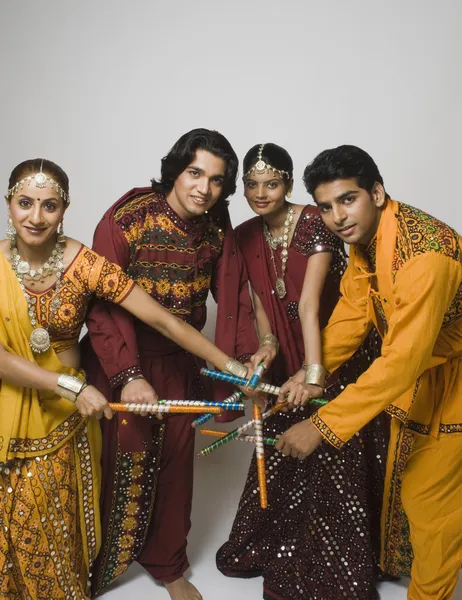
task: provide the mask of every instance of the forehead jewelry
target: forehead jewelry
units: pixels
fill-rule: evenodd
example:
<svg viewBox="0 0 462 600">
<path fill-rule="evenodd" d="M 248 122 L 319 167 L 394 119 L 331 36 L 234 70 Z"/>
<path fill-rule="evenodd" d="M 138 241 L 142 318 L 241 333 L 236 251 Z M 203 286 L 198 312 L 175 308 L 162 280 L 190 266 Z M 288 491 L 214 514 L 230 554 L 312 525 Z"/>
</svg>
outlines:
<svg viewBox="0 0 462 600">
<path fill-rule="evenodd" d="M 257 161 L 248 171 L 244 176 L 243 179 L 247 179 L 250 175 L 255 174 L 259 175 L 269 171 L 279 174 L 280 177 L 290 179 L 291 177 L 290 173 L 284 170 L 278 169 L 269 164 L 264 161 L 262 157 L 265 144 L 260 144 L 259 149 L 257 156 Z"/>
<path fill-rule="evenodd" d="M 30 185 L 33 179 L 35 181 L 36 187 L 41 189 L 46 187 L 47 183 L 60 195 L 66 205 L 69 205 L 70 201 L 69 195 L 64 190 L 53 178 L 47 176 L 43 171 L 43 166 L 44 158 L 41 161 L 40 171 L 33 176 L 26 177 L 19 181 L 6 192 L 5 197 L 6 201 L 20 189 L 22 190 L 25 184 Z"/>
</svg>

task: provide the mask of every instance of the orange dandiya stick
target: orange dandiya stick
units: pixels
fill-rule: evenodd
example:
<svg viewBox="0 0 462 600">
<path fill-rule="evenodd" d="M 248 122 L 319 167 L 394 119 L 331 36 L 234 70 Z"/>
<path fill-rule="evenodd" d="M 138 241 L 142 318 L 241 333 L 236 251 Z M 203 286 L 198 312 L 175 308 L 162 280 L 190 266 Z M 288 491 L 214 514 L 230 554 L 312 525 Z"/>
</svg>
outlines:
<svg viewBox="0 0 462 600">
<path fill-rule="evenodd" d="M 114 412 L 132 412 L 136 413 L 145 412 L 153 414 L 163 414 L 167 413 L 178 414 L 194 414 L 198 413 L 201 414 L 205 411 L 203 406 L 176 406 L 160 404 L 142 404 L 130 403 L 126 404 L 118 403 L 110 403 L 109 405 Z M 205 409 L 212 414 L 220 414 L 223 410 L 219 407 L 209 406 Z"/>
<path fill-rule="evenodd" d="M 226 435 L 226 432 L 206 429 L 201 429 L 203 430 L 199 430 L 202 435 L 212 436 L 220 438 Z M 256 437 L 251 435 L 240 435 L 233 439 L 240 441 L 248 442 L 256 444 Z M 278 439 L 269 437 L 264 437 L 263 440 L 264 445 L 276 446 Z"/>
<path fill-rule="evenodd" d="M 255 436 L 257 473 L 259 485 L 260 499 L 260 505 L 262 509 L 266 509 L 268 507 L 266 474 L 264 454 L 264 449 L 262 427 L 262 414 L 260 406 L 256 403 L 254 403 L 253 409 Z"/>
</svg>

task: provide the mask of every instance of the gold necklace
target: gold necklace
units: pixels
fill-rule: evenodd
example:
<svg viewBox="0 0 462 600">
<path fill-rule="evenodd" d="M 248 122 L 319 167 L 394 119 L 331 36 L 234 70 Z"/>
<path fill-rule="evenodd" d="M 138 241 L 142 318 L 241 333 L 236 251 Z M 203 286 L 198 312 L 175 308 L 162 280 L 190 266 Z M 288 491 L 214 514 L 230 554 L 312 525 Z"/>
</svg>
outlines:
<svg viewBox="0 0 462 600">
<path fill-rule="evenodd" d="M 270 254 L 276 278 L 276 290 L 279 297 L 281 300 L 285 297 L 287 292 L 284 278 L 286 270 L 288 258 L 289 235 L 295 212 L 294 208 L 291 205 L 288 210 L 284 225 L 282 237 L 281 264 L 281 277 L 278 276 L 277 266 L 274 254 L 272 241 L 273 239 L 265 220 L 263 218 L 263 231 L 270 250 Z"/>
</svg>

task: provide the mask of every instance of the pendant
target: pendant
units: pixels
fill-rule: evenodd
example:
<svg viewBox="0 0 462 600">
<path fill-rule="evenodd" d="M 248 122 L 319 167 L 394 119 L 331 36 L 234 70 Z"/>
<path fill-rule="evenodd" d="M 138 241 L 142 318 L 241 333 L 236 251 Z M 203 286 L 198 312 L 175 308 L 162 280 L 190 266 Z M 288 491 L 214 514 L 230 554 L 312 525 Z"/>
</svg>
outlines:
<svg viewBox="0 0 462 600">
<path fill-rule="evenodd" d="M 281 278 L 277 278 L 276 283 L 276 290 L 278 295 L 281 299 L 285 297 L 286 293 L 286 288 L 284 280 Z"/>
<path fill-rule="evenodd" d="M 39 354 L 47 351 L 51 347 L 49 332 L 45 329 L 40 327 L 33 330 L 30 336 L 29 343 L 31 348 L 33 352 Z"/>
<path fill-rule="evenodd" d="M 17 269 L 18 273 L 22 274 L 26 274 L 29 273 L 30 269 L 29 263 L 26 261 L 20 260 L 17 265 Z"/>
</svg>

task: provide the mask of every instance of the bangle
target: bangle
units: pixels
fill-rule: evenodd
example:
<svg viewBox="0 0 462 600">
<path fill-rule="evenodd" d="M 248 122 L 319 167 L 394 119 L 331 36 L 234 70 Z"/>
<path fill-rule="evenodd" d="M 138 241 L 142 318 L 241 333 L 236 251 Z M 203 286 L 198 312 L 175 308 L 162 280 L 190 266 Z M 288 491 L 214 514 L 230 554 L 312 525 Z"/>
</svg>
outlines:
<svg viewBox="0 0 462 600">
<path fill-rule="evenodd" d="M 270 333 L 268 333 L 263 336 L 260 340 L 260 347 L 261 347 L 265 345 L 272 345 L 275 347 L 276 351 L 277 352 L 279 348 L 279 344 L 278 340 L 276 336 Z"/>
<path fill-rule="evenodd" d="M 324 388 L 325 383 L 328 373 L 326 369 L 322 365 L 316 364 L 307 364 L 309 365 L 304 365 L 305 369 L 305 375 L 304 382 L 305 384 L 316 385 L 322 388 Z"/>
<path fill-rule="evenodd" d="M 234 359 L 229 359 L 225 365 L 224 370 L 233 375 L 237 377 L 246 378 L 248 371 L 247 367 L 238 361 Z"/>
<path fill-rule="evenodd" d="M 143 375 L 142 374 L 139 374 L 128 377 L 125 381 L 124 381 L 121 388 L 122 390 L 131 382 L 135 380 L 144 379 L 145 379 Z"/>
<path fill-rule="evenodd" d="M 86 381 L 83 381 L 77 377 L 66 374 L 61 374 L 58 379 L 58 384 L 54 391 L 57 395 L 75 403 L 77 398 L 80 393 L 87 385 Z"/>
</svg>

